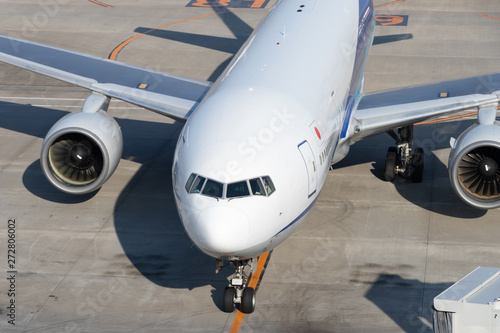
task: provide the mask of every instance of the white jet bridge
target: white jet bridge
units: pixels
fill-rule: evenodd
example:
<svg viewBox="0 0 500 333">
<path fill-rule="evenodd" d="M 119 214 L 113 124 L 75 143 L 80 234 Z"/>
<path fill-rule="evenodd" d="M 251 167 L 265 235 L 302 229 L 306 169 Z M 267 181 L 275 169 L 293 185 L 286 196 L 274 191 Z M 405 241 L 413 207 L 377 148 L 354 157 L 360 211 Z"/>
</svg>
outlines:
<svg viewBox="0 0 500 333">
<path fill-rule="evenodd" d="M 496 268 L 479 267 L 436 297 L 434 299 L 433 317 L 435 333 L 500 333 L 500 269 Z"/>
</svg>

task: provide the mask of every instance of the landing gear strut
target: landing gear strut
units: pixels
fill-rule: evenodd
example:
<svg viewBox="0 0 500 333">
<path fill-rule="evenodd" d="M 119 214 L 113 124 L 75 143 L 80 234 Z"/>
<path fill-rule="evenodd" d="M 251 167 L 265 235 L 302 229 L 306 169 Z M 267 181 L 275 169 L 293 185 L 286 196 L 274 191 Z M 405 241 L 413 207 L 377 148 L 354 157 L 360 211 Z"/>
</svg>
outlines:
<svg viewBox="0 0 500 333">
<path fill-rule="evenodd" d="M 235 273 L 231 276 L 229 285 L 225 289 L 223 299 L 223 312 L 233 312 L 236 308 L 236 304 L 240 303 L 240 311 L 247 314 L 254 312 L 256 300 L 254 288 L 248 287 L 248 283 L 254 268 L 255 268 L 254 259 L 247 259 L 243 260 L 237 260 L 231 261 L 235 268 Z M 218 259 L 216 271 L 217 273 L 221 270 L 223 263 L 222 259 Z"/>
<path fill-rule="evenodd" d="M 393 131 L 386 132 L 396 141 L 397 147 L 389 147 L 386 158 L 384 177 L 386 181 L 392 181 L 396 174 L 410 179 L 414 182 L 419 183 L 422 181 L 424 162 L 424 154 L 422 148 L 416 148 L 412 154 L 413 136 L 413 125 L 398 128 L 398 135 Z"/>
</svg>

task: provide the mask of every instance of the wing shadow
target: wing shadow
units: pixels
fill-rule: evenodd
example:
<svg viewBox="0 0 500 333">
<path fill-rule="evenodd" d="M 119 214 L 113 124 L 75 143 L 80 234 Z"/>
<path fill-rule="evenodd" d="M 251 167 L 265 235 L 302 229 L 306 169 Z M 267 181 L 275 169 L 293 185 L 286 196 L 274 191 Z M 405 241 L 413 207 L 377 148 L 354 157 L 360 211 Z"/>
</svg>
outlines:
<svg viewBox="0 0 500 333">
<path fill-rule="evenodd" d="M 217 15 L 229 29 L 235 38 L 220 37 L 190 33 L 156 29 L 144 27 L 138 27 L 134 32 L 178 42 L 201 47 L 221 52 L 232 54 L 232 56 L 227 59 L 215 69 L 208 79 L 208 81 L 214 82 L 224 70 L 238 51 L 248 38 L 253 31 L 253 28 L 243 21 L 233 12 L 227 11 L 227 8 L 214 6 L 213 9 L 218 15 Z"/>
</svg>

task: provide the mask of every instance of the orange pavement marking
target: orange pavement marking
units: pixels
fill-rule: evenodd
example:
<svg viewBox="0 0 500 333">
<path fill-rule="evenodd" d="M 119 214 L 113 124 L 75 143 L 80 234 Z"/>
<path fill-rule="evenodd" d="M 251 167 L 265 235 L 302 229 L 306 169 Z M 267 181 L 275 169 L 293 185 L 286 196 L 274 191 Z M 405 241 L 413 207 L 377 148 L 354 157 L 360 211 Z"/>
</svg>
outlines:
<svg viewBox="0 0 500 333">
<path fill-rule="evenodd" d="M 374 6 L 374 8 L 377 8 L 390 5 L 401 2 L 406 1 L 404 0 L 398 0 L 396 1 L 395 1 L 388 3 L 380 5 Z"/>
<path fill-rule="evenodd" d="M 500 18 L 497 18 L 490 16 L 482 14 L 478 14 L 476 15 L 480 16 L 496 20 L 499 20 L 500 22 Z"/>
<path fill-rule="evenodd" d="M 89 0 L 89 1 L 101 6 L 109 8 L 113 8 L 113 6 L 102 3 L 96 0 Z"/>
<path fill-rule="evenodd" d="M 262 8 L 262 7 L 265 2 L 265 0 L 255 0 L 253 4 L 249 7 L 254 8 Z"/>
</svg>

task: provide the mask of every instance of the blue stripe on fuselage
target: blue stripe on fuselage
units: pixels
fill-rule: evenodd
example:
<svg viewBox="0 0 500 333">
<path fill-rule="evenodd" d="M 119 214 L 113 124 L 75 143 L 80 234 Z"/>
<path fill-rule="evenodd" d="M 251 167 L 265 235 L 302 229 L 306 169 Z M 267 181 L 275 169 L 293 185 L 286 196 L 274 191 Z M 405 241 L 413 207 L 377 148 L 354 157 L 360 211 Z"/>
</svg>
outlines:
<svg viewBox="0 0 500 333">
<path fill-rule="evenodd" d="M 306 209 L 296 218 L 290 223 L 281 230 L 276 234 L 272 237 L 274 237 L 278 235 L 300 220 L 302 218 L 311 210 L 319 196 L 319 194 L 318 194 Z"/>
<path fill-rule="evenodd" d="M 350 89 L 345 107 L 345 116 L 341 133 L 340 138 L 344 138 L 346 135 L 354 108 L 358 101 L 361 94 L 365 61 L 368 55 L 368 51 L 372 43 L 373 37 L 375 19 L 374 16 L 374 9 L 372 0 L 359 0 L 359 13 L 358 36 L 354 66 L 350 85 Z"/>
</svg>

